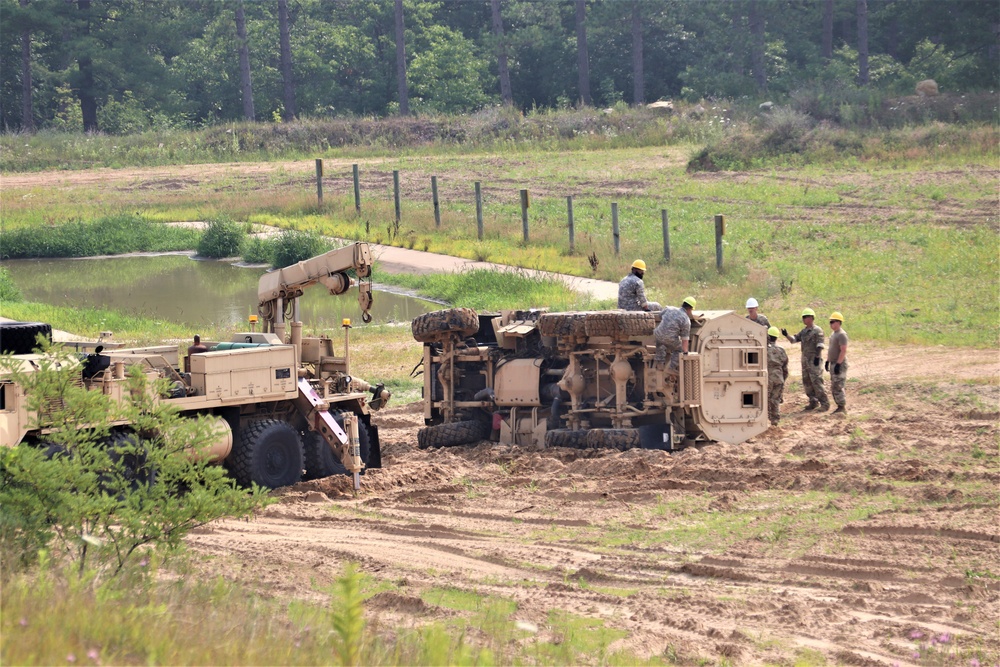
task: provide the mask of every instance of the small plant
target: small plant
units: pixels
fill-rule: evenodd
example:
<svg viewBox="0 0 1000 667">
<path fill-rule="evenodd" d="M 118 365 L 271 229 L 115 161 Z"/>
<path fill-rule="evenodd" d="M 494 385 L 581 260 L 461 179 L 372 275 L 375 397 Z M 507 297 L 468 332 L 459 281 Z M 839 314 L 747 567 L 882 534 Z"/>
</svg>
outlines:
<svg viewBox="0 0 1000 667">
<path fill-rule="evenodd" d="M 221 218 L 210 221 L 198 244 L 198 254 L 205 257 L 220 258 L 239 256 L 242 247 L 246 238 L 246 234 L 244 226 L 225 218 Z"/>
<path fill-rule="evenodd" d="M 22 302 L 24 299 L 23 295 L 10 276 L 9 271 L 6 267 L 0 267 L 0 301 L 15 302 Z"/>
<path fill-rule="evenodd" d="M 327 248 L 327 243 L 318 233 L 293 230 L 287 230 L 282 232 L 275 242 L 274 253 L 272 264 L 275 269 L 288 266 L 323 253 Z"/>
</svg>

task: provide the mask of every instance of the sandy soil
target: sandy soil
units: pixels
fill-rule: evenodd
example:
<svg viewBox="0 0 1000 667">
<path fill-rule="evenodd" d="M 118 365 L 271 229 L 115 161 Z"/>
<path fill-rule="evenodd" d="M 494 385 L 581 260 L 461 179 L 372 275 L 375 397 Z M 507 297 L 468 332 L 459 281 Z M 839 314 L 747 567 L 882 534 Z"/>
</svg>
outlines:
<svg viewBox="0 0 1000 667">
<path fill-rule="evenodd" d="M 278 491 L 280 501 L 250 522 L 224 521 L 202 530 L 188 540 L 208 573 L 230 576 L 268 595 L 317 601 L 348 560 L 393 588 L 369 599 L 367 610 L 384 624 L 416 626 L 458 613 L 428 604 L 419 597 L 431 587 L 451 587 L 516 600 L 515 619 L 538 627 L 521 642 L 553 641 L 548 612 L 563 609 L 629 632 L 611 647 L 644 656 L 675 656 L 679 663 L 790 664 L 806 650 L 822 652 L 828 664 L 969 664 L 974 655 L 987 665 L 1000 659 L 997 619 L 1000 612 L 1000 533 L 997 508 L 997 449 L 1000 359 L 976 351 L 858 346 L 849 390 L 850 414 L 845 418 L 800 412 L 805 400 L 796 390 L 786 395 L 783 425 L 741 446 L 713 445 L 672 454 L 648 451 L 609 453 L 557 449 L 533 451 L 485 443 L 475 447 L 421 452 L 415 445 L 422 418 L 420 403 L 393 407 L 377 415 L 386 466 L 365 476 L 361 495 L 352 496 L 347 478 L 326 478 Z M 812 512 L 817 516 L 815 528 L 801 517 Z M 684 531 L 706 522 L 702 533 Z M 880 505 L 889 493 L 897 502 Z"/>
</svg>

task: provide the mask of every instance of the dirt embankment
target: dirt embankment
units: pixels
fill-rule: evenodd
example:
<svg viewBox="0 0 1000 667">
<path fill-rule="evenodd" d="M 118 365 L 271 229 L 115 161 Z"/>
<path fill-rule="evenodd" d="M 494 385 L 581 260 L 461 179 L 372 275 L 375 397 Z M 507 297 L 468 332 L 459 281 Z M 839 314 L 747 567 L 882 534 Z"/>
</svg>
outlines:
<svg viewBox="0 0 1000 667">
<path fill-rule="evenodd" d="M 326 597 L 314 583 L 333 580 L 348 560 L 393 588 L 370 599 L 367 610 L 385 623 L 410 626 L 448 618 L 457 612 L 427 604 L 420 595 L 432 587 L 449 587 L 516 600 L 514 619 L 537 625 L 538 633 L 520 641 L 552 641 L 548 613 L 558 609 L 597 619 L 629 634 L 610 647 L 694 664 L 703 659 L 741 664 L 789 664 L 806 650 L 822 652 L 828 664 L 969 664 L 973 657 L 992 665 L 1000 656 L 996 620 L 1000 615 L 997 440 L 1000 396 L 995 358 L 984 361 L 972 351 L 884 349 L 867 350 L 849 387 L 850 413 L 846 419 L 800 412 L 805 400 L 794 391 L 786 395 L 783 425 L 741 446 L 714 445 L 672 454 L 639 450 L 611 453 L 556 449 L 535 451 L 496 445 L 429 451 L 416 449 L 416 434 L 423 421 L 420 404 L 394 407 L 378 415 L 386 467 L 365 476 L 361 495 L 352 497 L 347 478 L 326 478 L 280 491 L 281 501 L 252 522 L 221 522 L 189 538 L 194 551 L 217 556 L 203 562 L 207 571 L 235 578 L 272 595 L 318 601 Z"/>
</svg>

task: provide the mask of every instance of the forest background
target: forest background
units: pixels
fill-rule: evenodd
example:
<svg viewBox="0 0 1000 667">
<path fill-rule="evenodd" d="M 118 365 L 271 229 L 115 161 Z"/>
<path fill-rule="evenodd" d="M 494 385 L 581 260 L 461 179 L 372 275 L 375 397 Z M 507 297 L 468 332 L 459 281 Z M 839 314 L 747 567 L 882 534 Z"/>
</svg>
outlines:
<svg viewBox="0 0 1000 667">
<path fill-rule="evenodd" d="M 533 109 L 644 103 L 659 99 L 765 99 L 801 95 L 843 95 L 843 89 L 872 87 L 887 94 L 911 94 L 917 81 L 933 77 L 945 92 L 995 89 L 1000 75 L 1000 4 L 979 0 L 550 0 L 427 1 L 423 0 L 188 0 L 184 2 L 137 0 L 1 0 L 0 5 L 0 127 L 5 131 L 64 130 L 123 134 L 174 128 L 194 128 L 240 120 L 281 122 L 293 119 L 471 112 L 503 103 L 527 112 Z"/>
</svg>

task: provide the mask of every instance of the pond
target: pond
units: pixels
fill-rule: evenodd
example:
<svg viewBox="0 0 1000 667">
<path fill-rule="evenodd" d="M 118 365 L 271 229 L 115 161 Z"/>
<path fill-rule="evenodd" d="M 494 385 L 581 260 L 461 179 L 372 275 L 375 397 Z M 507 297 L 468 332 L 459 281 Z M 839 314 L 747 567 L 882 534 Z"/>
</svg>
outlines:
<svg viewBox="0 0 1000 667">
<path fill-rule="evenodd" d="M 257 280 L 266 270 L 261 267 L 241 267 L 228 262 L 196 259 L 181 255 L 69 259 L 11 260 L 2 263 L 27 300 L 51 305 L 109 309 L 143 317 L 185 324 L 195 328 L 216 326 L 223 329 L 244 329 L 250 314 L 257 314 Z M 350 318 L 355 325 L 361 323 L 356 287 L 344 295 L 332 296 L 320 285 L 315 285 L 300 300 L 300 316 L 306 328 L 338 328 L 343 318 Z M 374 323 L 407 322 L 420 314 L 443 308 L 441 304 L 392 292 L 376 284 L 371 312 Z"/>
</svg>

